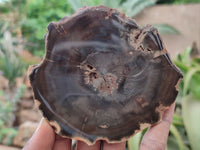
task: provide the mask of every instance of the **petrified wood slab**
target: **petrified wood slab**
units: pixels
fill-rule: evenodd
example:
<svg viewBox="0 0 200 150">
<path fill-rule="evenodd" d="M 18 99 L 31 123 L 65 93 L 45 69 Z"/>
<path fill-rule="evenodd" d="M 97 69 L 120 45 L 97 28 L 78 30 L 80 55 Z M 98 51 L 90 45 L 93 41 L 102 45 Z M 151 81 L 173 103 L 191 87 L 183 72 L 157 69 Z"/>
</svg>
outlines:
<svg viewBox="0 0 200 150">
<path fill-rule="evenodd" d="M 178 83 L 182 77 L 181 73 L 171 61 L 157 30 L 150 25 L 140 28 L 135 21 L 114 9 L 101 6 L 95 7 L 87 7 L 83 8 L 69 18 L 63 18 L 62 21 L 50 23 L 48 27 L 48 31 L 45 38 L 46 50 L 45 58 L 41 64 L 33 66 L 30 76 L 31 85 L 32 85 L 36 101 L 39 102 L 39 108 L 43 113 L 44 117 L 47 118 L 57 133 L 63 136 L 85 141 L 89 144 L 93 144 L 99 139 L 103 139 L 109 142 L 118 142 L 126 140 L 131 136 L 149 126 L 158 122 L 162 119 L 162 112 L 174 102 L 178 92 L 177 89 Z"/>
</svg>

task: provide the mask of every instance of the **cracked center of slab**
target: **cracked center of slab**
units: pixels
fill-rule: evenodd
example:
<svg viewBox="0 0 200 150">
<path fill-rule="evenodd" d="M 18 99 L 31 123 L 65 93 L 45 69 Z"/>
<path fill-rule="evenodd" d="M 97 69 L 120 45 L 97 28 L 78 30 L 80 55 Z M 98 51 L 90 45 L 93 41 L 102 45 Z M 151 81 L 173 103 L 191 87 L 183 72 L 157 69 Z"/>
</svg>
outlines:
<svg viewBox="0 0 200 150">
<path fill-rule="evenodd" d="M 91 85 L 94 89 L 95 91 L 99 90 L 98 91 L 105 96 L 110 95 L 118 88 L 117 79 L 117 78 L 114 74 L 110 73 L 99 73 L 97 70 L 97 69 L 90 65 L 83 65 L 85 66 L 81 67 L 84 71 L 85 69 L 84 76 L 84 81 L 86 85 Z"/>
</svg>

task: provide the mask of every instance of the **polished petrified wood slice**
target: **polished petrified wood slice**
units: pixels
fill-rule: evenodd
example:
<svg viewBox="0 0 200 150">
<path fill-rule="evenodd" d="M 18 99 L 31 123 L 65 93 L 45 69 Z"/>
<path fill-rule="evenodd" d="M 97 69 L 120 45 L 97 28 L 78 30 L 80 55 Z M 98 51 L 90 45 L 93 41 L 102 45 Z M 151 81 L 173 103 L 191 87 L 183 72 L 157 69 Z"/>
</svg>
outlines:
<svg viewBox="0 0 200 150">
<path fill-rule="evenodd" d="M 54 22 L 49 24 L 47 33 L 45 37 L 46 51 L 45 57 L 41 64 L 33 66 L 30 75 L 30 79 L 33 89 L 36 101 L 39 105 L 39 108 L 58 134 L 63 136 L 81 140 L 93 145 L 99 139 L 107 140 L 109 142 L 118 142 L 126 140 L 131 136 L 145 128 L 159 122 L 162 118 L 162 112 L 174 102 L 178 92 L 177 87 L 182 75 L 177 67 L 172 63 L 161 39 L 156 28 L 149 25 L 142 28 L 139 27 L 134 20 L 128 18 L 123 14 L 114 9 L 108 8 L 104 6 L 99 6 L 95 7 L 86 7 L 81 9 L 72 16 L 64 18 L 58 22 Z"/>
</svg>

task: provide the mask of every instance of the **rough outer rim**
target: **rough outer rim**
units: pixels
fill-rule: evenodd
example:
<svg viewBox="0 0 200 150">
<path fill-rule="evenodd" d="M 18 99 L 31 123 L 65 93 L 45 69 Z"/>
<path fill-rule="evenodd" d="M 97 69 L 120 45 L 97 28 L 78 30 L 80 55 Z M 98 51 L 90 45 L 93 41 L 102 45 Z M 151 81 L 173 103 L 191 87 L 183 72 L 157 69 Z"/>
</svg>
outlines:
<svg viewBox="0 0 200 150">
<path fill-rule="evenodd" d="M 141 124 L 140 125 L 140 129 L 138 130 L 136 130 L 129 136 L 122 137 L 120 140 L 114 140 L 110 141 L 108 138 L 104 137 L 99 137 L 92 141 L 84 137 L 80 136 L 73 136 L 71 137 L 64 135 L 60 132 L 61 130 L 60 126 L 59 125 L 56 121 L 52 121 L 48 120 L 42 111 L 40 106 L 42 105 L 38 99 L 35 99 L 35 103 L 36 105 L 42 113 L 44 117 L 49 123 L 55 131 L 55 132 L 63 137 L 67 138 L 71 138 L 73 139 L 82 141 L 88 144 L 88 145 L 92 145 L 96 143 L 96 141 L 100 140 L 104 140 L 108 142 L 109 143 L 119 143 L 127 140 L 134 135 L 144 129 L 151 126 L 152 125 L 147 123 Z M 32 75 L 33 70 L 41 66 L 45 60 L 47 53 L 47 51 L 45 51 L 45 55 L 43 59 L 40 64 L 36 65 L 29 66 L 28 71 L 28 75 L 29 77 L 31 73 Z M 160 123 L 162 120 L 163 115 L 162 115 L 164 111 L 168 109 L 170 107 L 168 106 L 160 106 L 156 108 L 156 111 L 160 113 L 160 118 L 158 122 L 156 124 Z M 73 13 L 72 17 L 77 15 L 78 14 L 83 12 L 84 10 L 88 8 L 89 7 L 85 7 L 83 8 L 82 8 L 74 14 Z M 176 91 L 178 91 L 178 86 L 182 78 L 180 78 L 175 86 Z M 172 63 L 172 67 L 173 67 L 180 72 L 178 68 L 173 64 Z M 98 7 L 93 7 L 94 9 L 99 7 L 103 7 L 108 8 L 104 6 L 96 6 Z M 46 44 L 47 42 L 47 37 L 45 42 Z M 164 51 L 167 51 L 165 50 L 167 49 L 163 48 Z M 115 11 L 117 10 L 113 9 L 111 10 Z M 46 36 L 48 36 L 48 31 Z M 121 12 L 120 14 L 122 14 Z"/>
</svg>

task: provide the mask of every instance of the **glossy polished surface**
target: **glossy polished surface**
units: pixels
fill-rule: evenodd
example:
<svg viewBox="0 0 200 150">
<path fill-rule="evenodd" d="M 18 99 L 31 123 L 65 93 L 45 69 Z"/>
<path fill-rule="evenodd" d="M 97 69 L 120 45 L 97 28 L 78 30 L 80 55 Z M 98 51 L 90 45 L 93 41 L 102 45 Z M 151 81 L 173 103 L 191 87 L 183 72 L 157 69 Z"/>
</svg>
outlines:
<svg viewBox="0 0 200 150">
<path fill-rule="evenodd" d="M 181 73 L 171 61 L 160 37 L 156 29 L 149 25 L 141 29 L 134 21 L 126 17 L 115 9 L 111 9 L 103 6 L 87 7 L 80 10 L 70 18 L 64 18 L 58 22 L 49 24 L 45 40 L 46 44 L 46 55 L 42 63 L 33 67 L 30 77 L 31 84 L 33 88 L 35 99 L 41 103 L 39 107 L 42 111 L 44 116 L 51 122 L 55 122 L 54 127 L 59 134 L 84 141 L 90 144 L 94 143 L 97 139 L 104 139 L 110 142 L 118 142 L 127 139 L 132 135 L 150 125 L 158 122 L 162 117 L 162 111 L 174 102 L 178 92 L 176 88 L 178 82 L 182 77 Z"/>
</svg>

